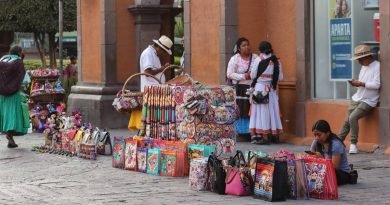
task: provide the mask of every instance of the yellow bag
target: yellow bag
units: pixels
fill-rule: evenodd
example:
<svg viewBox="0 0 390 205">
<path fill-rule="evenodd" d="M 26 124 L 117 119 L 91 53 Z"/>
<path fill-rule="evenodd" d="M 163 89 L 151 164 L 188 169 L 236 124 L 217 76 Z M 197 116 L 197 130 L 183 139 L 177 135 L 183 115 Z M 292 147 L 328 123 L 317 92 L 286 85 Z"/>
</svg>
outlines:
<svg viewBox="0 0 390 205">
<path fill-rule="evenodd" d="M 84 130 L 81 129 L 77 131 L 75 138 L 76 141 L 79 142 L 83 139 L 84 134 Z"/>
</svg>

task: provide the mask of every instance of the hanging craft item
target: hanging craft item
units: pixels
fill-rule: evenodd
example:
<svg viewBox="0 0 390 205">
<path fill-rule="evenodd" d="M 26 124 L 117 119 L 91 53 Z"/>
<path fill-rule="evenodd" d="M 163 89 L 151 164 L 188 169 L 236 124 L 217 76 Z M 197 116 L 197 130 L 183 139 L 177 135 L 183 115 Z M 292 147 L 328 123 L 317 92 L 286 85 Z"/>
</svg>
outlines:
<svg viewBox="0 0 390 205">
<path fill-rule="evenodd" d="M 160 84 L 161 84 L 160 80 L 155 77 L 155 76 L 145 73 L 136 73 L 129 77 L 124 84 L 121 90 L 117 93 L 117 97 L 114 99 L 113 106 L 118 112 L 125 113 L 131 112 L 133 110 L 142 107 L 143 103 L 143 92 L 134 92 L 126 89 L 127 84 L 134 78 L 138 76 L 145 75 L 145 76 L 153 78 L 155 80 Z"/>
</svg>

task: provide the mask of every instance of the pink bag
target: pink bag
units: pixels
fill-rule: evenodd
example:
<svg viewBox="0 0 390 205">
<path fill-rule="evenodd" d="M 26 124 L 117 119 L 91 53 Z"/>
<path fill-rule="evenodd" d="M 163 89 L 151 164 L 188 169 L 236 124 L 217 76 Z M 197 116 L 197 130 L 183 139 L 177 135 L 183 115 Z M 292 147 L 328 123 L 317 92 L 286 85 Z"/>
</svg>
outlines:
<svg viewBox="0 0 390 205">
<path fill-rule="evenodd" d="M 253 179 L 252 179 L 250 174 L 250 170 L 245 168 L 232 168 L 227 171 L 226 184 L 226 188 L 225 190 L 226 194 L 238 196 L 248 196 L 252 195 L 252 185 Z"/>
</svg>

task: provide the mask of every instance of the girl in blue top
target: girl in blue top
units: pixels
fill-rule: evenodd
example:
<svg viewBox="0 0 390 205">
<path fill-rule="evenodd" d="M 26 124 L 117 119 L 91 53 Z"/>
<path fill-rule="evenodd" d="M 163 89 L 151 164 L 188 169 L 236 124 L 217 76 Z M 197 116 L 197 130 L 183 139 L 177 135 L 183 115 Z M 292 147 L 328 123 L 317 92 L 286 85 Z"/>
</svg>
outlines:
<svg viewBox="0 0 390 205">
<path fill-rule="evenodd" d="M 331 130 L 330 126 L 328 122 L 324 120 L 319 120 L 312 126 L 312 131 L 315 137 L 315 139 L 312 144 L 310 149 L 315 155 L 313 156 L 323 158 L 332 159 L 332 161 L 336 171 L 338 185 L 341 185 L 349 183 L 350 167 L 348 163 L 345 147 L 343 143 Z"/>
</svg>

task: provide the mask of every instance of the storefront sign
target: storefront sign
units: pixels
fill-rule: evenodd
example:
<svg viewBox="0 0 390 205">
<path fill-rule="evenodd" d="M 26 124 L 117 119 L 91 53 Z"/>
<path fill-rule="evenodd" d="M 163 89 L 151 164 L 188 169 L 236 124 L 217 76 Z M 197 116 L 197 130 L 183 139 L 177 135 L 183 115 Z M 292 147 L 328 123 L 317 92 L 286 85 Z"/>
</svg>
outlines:
<svg viewBox="0 0 390 205">
<path fill-rule="evenodd" d="M 352 22 L 349 8 L 350 2 L 345 0 L 339 1 L 331 0 L 329 16 L 330 26 L 329 25 L 330 47 L 330 70 L 330 80 L 341 80 L 352 79 L 352 61 L 350 60 L 352 55 Z"/>
</svg>

